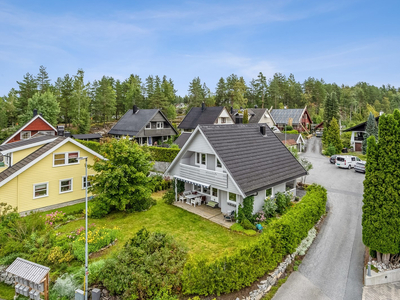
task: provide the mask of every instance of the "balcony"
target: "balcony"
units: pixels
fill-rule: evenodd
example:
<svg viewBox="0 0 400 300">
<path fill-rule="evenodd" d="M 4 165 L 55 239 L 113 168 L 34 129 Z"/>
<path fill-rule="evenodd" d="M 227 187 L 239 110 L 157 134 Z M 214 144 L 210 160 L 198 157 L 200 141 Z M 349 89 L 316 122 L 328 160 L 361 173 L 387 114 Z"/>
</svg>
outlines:
<svg viewBox="0 0 400 300">
<path fill-rule="evenodd" d="M 201 168 L 188 165 L 180 163 L 180 176 L 186 178 L 190 180 L 201 182 L 206 184 L 210 184 L 217 187 L 222 188 L 228 188 L 227 178 L 227 174 L 225 173 L 215 171 Z"/>
</svg>

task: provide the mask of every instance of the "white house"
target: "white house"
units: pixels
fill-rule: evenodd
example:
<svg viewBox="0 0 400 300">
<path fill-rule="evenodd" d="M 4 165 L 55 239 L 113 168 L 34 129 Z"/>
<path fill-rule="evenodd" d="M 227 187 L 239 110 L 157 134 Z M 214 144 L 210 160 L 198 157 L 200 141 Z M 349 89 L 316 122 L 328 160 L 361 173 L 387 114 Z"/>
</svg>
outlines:
<svg viewBox="0 0 400 300">
<path fill-rule="evenodd" d="M 266 124 L 271 128 L 276 127 L 276 124 L 271 114 L 267 108 L 260 108 L 254 107 L 256 108 L 246 108 L 248 112 L 248 123 L 252 124 L 253 123 Z M 241 121 L 237 121 L 236 119 L 241 120 L 239 119 L 243 118 L 243 114 L 245 109 L 233 109 L 231 106 L 231 114 L 234 119 L 235 119 L 235 123 L 242 123 Z"/>
<path fill-rule="evenodd" d="M 192 134 L 170 166 L 164 174 L 185 182 L 185 191 L 196 191 L 206 198 L 207 202 L 216 202 L 223 213 L 238 209 L 238 205 L 243 203 L 243 199 L 249 196 L 254 196 L 254 213 L 261 210 L 266 196 L 270 195 L 274 196 L 278 192 L 283 192 L 294 187 L 296 179 L 307 174 L 305 170 L 276 136 L 269 127 L 264 124 L 234 124 L 230 125 L 199 125 Z"/>
</svg>

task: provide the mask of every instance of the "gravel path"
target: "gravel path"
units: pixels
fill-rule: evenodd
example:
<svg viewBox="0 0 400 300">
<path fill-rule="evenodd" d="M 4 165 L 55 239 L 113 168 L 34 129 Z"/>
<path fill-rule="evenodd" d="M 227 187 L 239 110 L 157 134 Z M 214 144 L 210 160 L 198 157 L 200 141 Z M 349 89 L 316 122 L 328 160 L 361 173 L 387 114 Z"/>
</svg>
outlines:
<svg viewBox="0 0 400 300">
<path fill-rule="evenodd" d="M 317 237 L 300 266 L 299 271 L 291 274 L 286 282 L 272 299 L 276 300 L 293 299 L 305 300 L 324 299 L 339 300 L 346 299 L 357 300 L 362 298 L 363 265 L 364 247 L 361 234 L 361 213 L 364 175 L 353 170 L 341 169 L 329 163 L 329 159 L 321 155 L 321 140 L 314 137 L 308 141 L 307 152 L 302 155 L 312 162 L 313 168 L 306 180 L 307 183 L 317 183 L 323 185 L 328 191 L 328 205 L 329 213 Z"/>
</svg>

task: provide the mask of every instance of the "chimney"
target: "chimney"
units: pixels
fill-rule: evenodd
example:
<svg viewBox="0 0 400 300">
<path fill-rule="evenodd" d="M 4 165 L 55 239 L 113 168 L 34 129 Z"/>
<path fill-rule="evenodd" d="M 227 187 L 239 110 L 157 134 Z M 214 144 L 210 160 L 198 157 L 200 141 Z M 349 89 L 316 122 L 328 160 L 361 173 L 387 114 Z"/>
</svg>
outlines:
<svg viewBox="0 0 400 300">
<path fill-rule="evenodd" d="M 264 126 L 260 126 L 260 133 L 264 136 L 266 136 L 266 127 Z"/>
<path fill-rule="evenodd" d="M 202 102 L 202 106 L 201 107 L 203 112 L 205 109 L 205 104 L 206 103 Z"/>
<path fill-rule="evenodd" d="M 256 106 L 255 104 L 254 108 L 258 108 L 257 104 Z"/>
<path fill-rule="evenodd" d="M 60 136 L 64 136 L 64 126 L 57 126 L 57 135 Z"/>
<path fill-rule="evenodd" d="M 33 117 L 37 116 L 37 111 L 38 113 L 37 109 L 34 109 L 33 112 Z"/>
<path fill-rule="evenodd" d="M 231 115 L 233 115 L 233 109 L 232 105 L 230 109 Z"/>
<path fill-rule="evenodd" d="M 138 110 L 138 108 L 136 104 L 134 105 L 133 106 L 133 114 L 136 114 Z"/>
</svg>

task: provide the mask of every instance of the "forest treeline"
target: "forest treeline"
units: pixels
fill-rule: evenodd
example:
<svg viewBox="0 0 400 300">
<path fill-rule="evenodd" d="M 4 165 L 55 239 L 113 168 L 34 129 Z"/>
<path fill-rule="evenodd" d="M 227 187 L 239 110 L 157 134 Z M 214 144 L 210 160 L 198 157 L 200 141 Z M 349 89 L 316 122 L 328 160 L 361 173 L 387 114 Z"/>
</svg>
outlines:
<svg viewBox="0 0 400 300">
<path fill-rule="evenodd" d="M 85 81 L 83 70 L 78 70 L 75 75 L 67 74 L 53 82 L 50 79 L 45 67 L 40 66 L 38 75 L 26 74 L 18 83 L 18 89 L 11 89 L 8 94 L 0 98 L 0 129 L 13 128 L 30 119 L 35 108 L 53 124 L 62 123 L 69 127 L 73 127 L 78 132 L 87 133 L 92 123 L 101 123 L 118 119 L 135 104 L 140 108 L 160 108 L 171 120 L 176 117 L 175 103 L 188 103 L 188 108 L 201 105 L 202 101 L 208 106 L 254 107 L 297 108 L 307 107 L 315 124 L 324 120 L 324 108 L 327 97 L 334 98 L 339 108 L 339 118 L 342 124 L 349 126 L 366 120 L 370 111 L 376 115 L 381 111 L 389 114 L 396 108 L 400 108 L 400 89 L 390 85 L 376 86 L 363 82 L 359 82 L 353 86 L 339 85 L 310 77 L 301 83 L 291 73 L 288 77 L 279 73 L 268 79 L 261 73 L 249 82 L 245 82 L 244 78 L 233 74 L 225 78 L 221 77 L 214 89 L 209 88 L 198 76 L 189 82 L 187 94 L 183 97 L 178 95 L 172 79 L 167 77 L 151 76 L 143 79 L 133 74 L 123 81 L 105 76 L 92 82 Z"/>
</svg>

